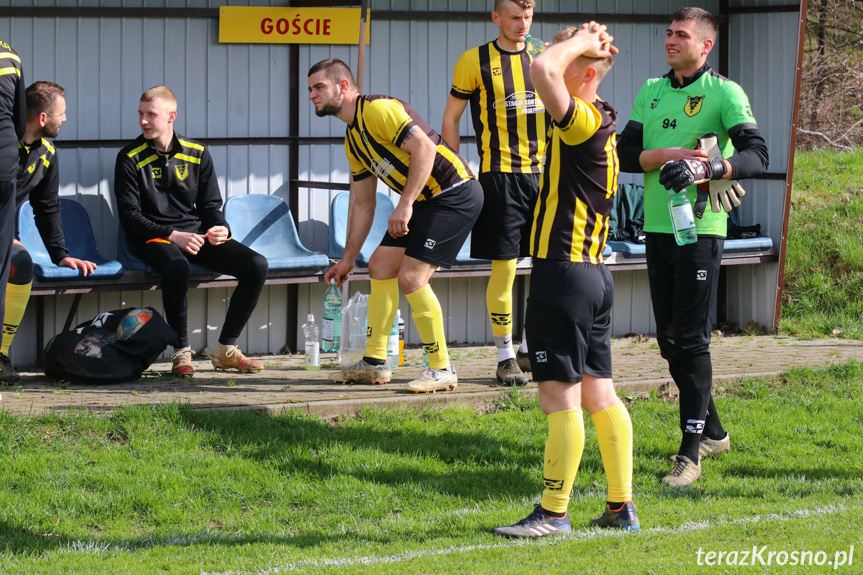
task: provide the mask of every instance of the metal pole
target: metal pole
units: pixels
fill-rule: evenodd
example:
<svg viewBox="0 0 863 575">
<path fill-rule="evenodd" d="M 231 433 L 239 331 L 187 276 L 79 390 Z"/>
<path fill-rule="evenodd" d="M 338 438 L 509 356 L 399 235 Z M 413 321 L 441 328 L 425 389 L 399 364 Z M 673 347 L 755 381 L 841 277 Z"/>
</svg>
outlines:
<svg viewBox="0 0 863 575">
<path fill-rule="evenodd" d="M 362 95 L 363 89 L 365 61 L 366 37 L 366 32 L 368 8 L 368 0 L 362 0 L 361 5 L 361 12 L 358 51 L 358 58 L 356 79 L 358 90 Z M 347 229 L 351 230 L 351 218 L 355 195 L 353 180 L 351 177 L 351 185 L 349 193 L 349 205 L 347 223 Z M 348 302 L 348 288 L 349 282 L 343 283 L 343 290 L 342 294 L 343 306 Z"/>
</svg>

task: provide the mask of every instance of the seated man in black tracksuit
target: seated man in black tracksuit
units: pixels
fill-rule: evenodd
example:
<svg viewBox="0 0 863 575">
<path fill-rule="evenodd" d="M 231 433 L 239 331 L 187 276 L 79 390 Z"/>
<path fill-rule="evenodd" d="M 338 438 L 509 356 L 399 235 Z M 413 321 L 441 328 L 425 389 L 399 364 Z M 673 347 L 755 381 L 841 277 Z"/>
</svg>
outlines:
<svg viewBox="0 0 863 575">
<path fill-rule="evenodd" d="M 230 237 L 230 231 L 221 210 L 222 199 L 210 154 L 202 143 L 179 136 L 172 130 L 177 108 L 176 97 L 168 87 L 158 86 L 146 91 L 141 97 L 138 112 L 142 135 L 119 152 L 116 164 L 114 189 L 120 219 L 133 244 L 140 249 L 140 256 L 162 276 L 163 305 L 167 321 L 179 335 L 174 347 L 172 373 L 180 378 L 194 374 L 187 332 L 187 285 L 190 260 L 216 272 L 238 277 L 238 284 L 230 302 L 212 362 L 216 369 L 234 368 L 242 372 L 257 372 L 264 368 L 260 362 L 246 358 L 235 344 L 256 305 L 264 284 L 268 269 L 266 258 Z"/>
</svg>

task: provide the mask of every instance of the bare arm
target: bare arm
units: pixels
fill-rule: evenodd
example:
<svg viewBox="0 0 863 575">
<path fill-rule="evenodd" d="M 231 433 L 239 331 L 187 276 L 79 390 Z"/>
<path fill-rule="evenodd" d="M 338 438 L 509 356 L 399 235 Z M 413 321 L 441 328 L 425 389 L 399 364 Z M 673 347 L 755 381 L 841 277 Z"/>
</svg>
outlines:
<svg viewBox="0 0 863 575">
<path fill-rule="evenodd" d="M 328 285 L 331 279 L 335 278 L 337 285 L 343 284 L 354 267 L 356 258 L 360 251 L 370 231 L 374 218 L 376 203 L 377 178 L 367 177 L 361 180 L 353 181 L 354 200 L 350 212 L 345 248 L 342 258 L 326 272 L 324 279 Z"/>
<path fill-rule="evenodd" d="M 706 151 L 690 149 L 678 147 L 666 148 L 647 150 L 642 151 L 639 157 L 639 162 L 645 173 L 662 167 L 666 162 L 684 160 L 684 159 L 706 161 L 708 156 Z"/>
<path fill-rule="evenodd" d="M 388 230 L 391 236 L 398 238 L 409 233 L 408 224 L 412 215 L 412 205 L 421 192 L 431 175 L 437 148 L 428 136 L 420 128 L 413 126 L 400 144 L 401 149 L 410 154 L 410 164 L 408 170 L 407 179 L 398 204 L 389 221 Z"/>
<path fill-rule="evenodd" d="M 458 153 L 460 144 L 459 124 L 467 104 L 467 100 L 459 98 L 449 95 L 443 116 L 441 135 L 443 139 L 454 151 Z"/>
</svg>

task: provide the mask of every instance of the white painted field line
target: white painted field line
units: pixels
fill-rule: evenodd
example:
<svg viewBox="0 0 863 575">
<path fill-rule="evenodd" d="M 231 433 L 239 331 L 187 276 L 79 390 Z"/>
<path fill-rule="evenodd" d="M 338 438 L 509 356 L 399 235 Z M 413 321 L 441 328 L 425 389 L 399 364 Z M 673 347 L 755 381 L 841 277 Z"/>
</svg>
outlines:
<svg viewBox="0 0 863 575">
<path fill-rule="evenodd" d="M 382 556 L 368 556 L 318 560 L 312 559 L 249 571 L 202 572 L 201 575 L 273 575 L 305 568 L 348 567 L 362 565 L 378 565 L 402 562 L 424 557 L 450 555 L 481 550 L 527 546 L 540 546 L 559 543 L 563 541 L 582 541 L 596 539 L 602 537 L 614 537 L 622 535 L 620 530 L 595 530 L 579 531 L 553 537 L 535 540 L 517 539 L 505 540 L 492 544 L 462 545 L 442 549 L 422 550 Z M 775 514 L 759 515 L 731 520 L 688 522 L 676 528 L 660 527 L 642 529 L 641 532 L 663 534 L 692 532 L 732 525 L 739 525 L 780 522 L 809 517 L 814 517 L 851 510 L 861 510 L 863 506 L 848 507 L 840 505 L 829 505 L 821 508 L 798 510 L 784 514 Z"/>
</svg>

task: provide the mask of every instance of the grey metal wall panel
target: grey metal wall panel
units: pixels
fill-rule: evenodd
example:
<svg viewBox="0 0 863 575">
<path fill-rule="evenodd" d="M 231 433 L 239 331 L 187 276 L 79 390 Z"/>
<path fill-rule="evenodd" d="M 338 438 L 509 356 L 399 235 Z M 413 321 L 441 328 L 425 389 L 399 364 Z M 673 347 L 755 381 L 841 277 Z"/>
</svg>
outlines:
<svg viewBox="0 0 863 575">
<path fill-rule="evenodd" d="M 179 96 L 177 131 L 192 138 L 277 137 L 288 135 L 288 45 L 219 45 L 217 20 L 202 18 L 59 18 L 49 17 L 13 18 L 0 22 L 0 35 L 23 54 L 27 81 L 50 78 L 68 90 L 69 118 L 61 133 L 62 139 L 132 139 L 139 134 L 136 111 L 142 90 L 166 82 Z M 367 52 L 366 92 L 387 93 L 408 100 L 435 129 L 439 128 L 456 61 L 463 51 L 498 35 L 492 22 L 388 21 L 374 17 L 377 10 L 491 11 L 489 0 L 371 0 L 372 41 Z M 731 15 L 729 75 L 746 88 L 772 153 L 771 172 L 786 170 L 797 27 L 795 13 Z M 92 217 L 98 243 L 113 257 L 117 226 L 111 190 L 116 149 L 60 149 L 61 194 L 83 203 Z M 621 52 L 600 93 L 619 110 L 619 131 L 628 120 L 635 95 L 645 79 L 667 72 L 662 48 L 666 24 L 612 23 L 611 28 Z M 211 146 L 223 196 L 267 192 L 288 199 L 288 146 Z M 461 341 L 492 341 L 484 304 L 486 277 L 432 281 L 445 313 L 449 339 Z M 253 351 L 275 351 L 284 344 L 286 332 L 300 327 L 285 325 L 287 287 L 268 287 L 240 344 Z M 617 303 L 613 322 L 615 334 L 651 332 L 654 328 L 644 272 L 615 272 Z M 784 182 L 747 182 L 750 193 L 741 212 L 742 223 L 760 223 L 778 246 L 782 220 Z M 336 191 L 300 189 L 296 207 L 301 241 L 312 250 L 326 251 L 330 203 Z M 300 180 L 348 183 L 349 170 L 341 143 L 300 147 L 298 171 Z M 680 5 L 670 0 L 617 0 L 613 2 L 546 0 L 536 12 L 669 14 Z M 193 347 L 213 344 L 229 290 L 192 290 L 190 300 Z M 759 309 L 767 309 L 778 266 L 737 266 L 729 276 L 729 301 L 739 296 Z M 103 309 L 127 304 L 161 306 L 158 292 L 87 295 L 78 317 L 83 320 Z M 83 0 L 76 2 L 57 0 L 39 6 L 218 8 L 220 0 L 159 1 Z M 300 91 L 305 96 L 304 71 L 313 63 L 330 56 L 339 57 L 355 68 L 359 49 L 351 46 L 304 46 L 300 48 Z M 297 129 L 301 136 L 343 137 L 345 127 L 339 120 L 316 118 L 311 105 L 302 101 Z M 298 317 L 320 308 L 323 284 L 299 286 Z M 60 328 L 71 298 L 64 296 L 46 302 L 48 334 Z M 548 21 L 534 24 L 534 36 L 549 40 L 560 26 L 579 22 Z M 744 0 L 731 6 L 784 6 L 784 0 Z M 23 342 L 35 336 L 31 309 L 18 338 Z M 475 145 L 463 145 L 460 150 L 475 170 L 478 162 Z M 282 0 L 227 2 L 232 5 L 283 6 Z M 739 309 L 729 304 L 729 314 L 742 319 L 752 312 L 741 302 Z M 689 3 L 718 13 L 719 1 Z M 474 133 L 467 113 L 460 124 L 463 136 Z M 407 320 L 409 342 L 418 343 L 411 320 Z M 6 2 L 0 6 L 35 6 L 35 2 Z M 18 344 L 17 356 L 26 357 L 25 345 Z M 623 176 L 620 181 L 640 181 L 640 176 Z M 406 315 L 410 309 L 403 297 L 400 306 Z M 358 282 L 358 288 L 368 292 L 368 282 Z M 716 65 L 719 45 L 710 59 Z M 398 197 L 380 184 L 378 190 Z"/>
</svg>

